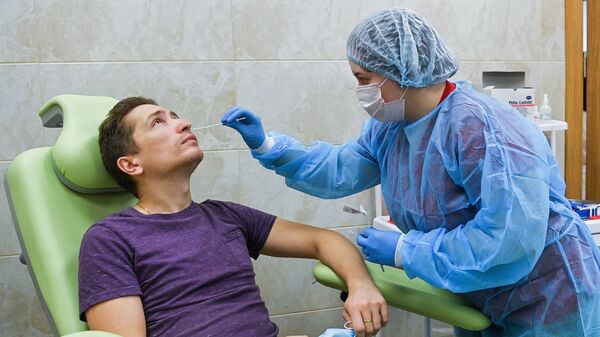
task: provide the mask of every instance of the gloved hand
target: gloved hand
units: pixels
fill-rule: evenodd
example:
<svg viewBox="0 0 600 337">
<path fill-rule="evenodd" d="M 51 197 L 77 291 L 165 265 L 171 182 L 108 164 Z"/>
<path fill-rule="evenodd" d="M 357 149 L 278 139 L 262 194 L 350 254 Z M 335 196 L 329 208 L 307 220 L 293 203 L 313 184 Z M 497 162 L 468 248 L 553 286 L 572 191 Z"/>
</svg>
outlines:
<svg viewBox="0 0 600 337">
<path fill-rule="evenodd" d="M 384 231 L 378 230 L 373 227 L 368 227 L 357 236 L 357 243 L 362 249 L 363 253 L 368 261 L 375 263 L 397 267 L 395 260 L 396 252 L 399 240 L 401 240 L 404 234 L 400 232 L 390 231 Z"/>
<path fill-rule="evenodd" d="M 240 107 L 233 107 L 224 114 L 221 120 L 221 123 L 234 129 L 239 132 L 250 149 L 257 149 L 262 145 L 266 137 L 259 117 L 247 109 Z M 244 118 L 243 120 L 239 120 L 240 118 Z"/>
</svg>

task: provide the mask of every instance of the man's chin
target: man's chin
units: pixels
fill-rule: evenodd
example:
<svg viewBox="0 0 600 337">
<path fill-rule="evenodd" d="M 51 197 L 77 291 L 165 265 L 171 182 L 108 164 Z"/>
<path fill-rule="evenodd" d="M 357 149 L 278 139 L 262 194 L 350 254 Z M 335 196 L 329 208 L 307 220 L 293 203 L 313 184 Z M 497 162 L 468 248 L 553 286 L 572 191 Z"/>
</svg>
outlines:
<svg viewBox="0 0 600 337">
<path fill-rule="evenodd" d="M 203 160 L 204 158 L 204 152 L 200 149 L 199 148 L 199 153 L 193 158 L 193 162 L 194 162 L 196 168 Z"/>
</svg>

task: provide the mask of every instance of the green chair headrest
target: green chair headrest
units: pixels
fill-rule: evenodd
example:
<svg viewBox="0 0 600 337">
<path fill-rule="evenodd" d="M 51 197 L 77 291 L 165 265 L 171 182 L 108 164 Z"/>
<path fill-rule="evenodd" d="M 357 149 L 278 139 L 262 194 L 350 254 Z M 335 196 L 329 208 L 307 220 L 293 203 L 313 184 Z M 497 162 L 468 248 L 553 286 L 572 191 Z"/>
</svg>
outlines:
<svg viewBox="0 0 600 337">
<path fill-rule="evenodd" d="M 52 149 L 52 159 L 54 170 L 61 181 L 72 190 L 82 193 L 102 193 L 123 191 L 106 170 L 101 159 L 98 142 L 98 128 L 110 110 L 118 101 L 112 97 L 72 95 L 60 95 L 54 97 L 44 104 L 39 113 L 45 127 L 62 127 L 63 129 Z"/>
</svg>

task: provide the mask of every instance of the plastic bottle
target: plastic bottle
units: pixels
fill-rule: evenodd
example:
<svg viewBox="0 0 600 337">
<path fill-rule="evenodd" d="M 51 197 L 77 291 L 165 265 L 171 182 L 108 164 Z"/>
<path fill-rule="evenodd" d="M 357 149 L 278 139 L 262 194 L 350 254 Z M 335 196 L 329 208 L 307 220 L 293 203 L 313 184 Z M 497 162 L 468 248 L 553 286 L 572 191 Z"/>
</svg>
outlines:
<svg viewBox="0 0 600 337">
<path fill-rule="evenodd" d="M 541 117 L 542 120 L 548 120 L 552 119 L 551 110 L 552 112 L 551 107 L 549 104 L 548 94 L 545 93 L 543 97 L 543 104 L 540 106 L 539 110 Z"/>
<path fill-rule="evenodd" d="M 378 216 L 380 217 L 375 217 L 373 221 L 373 227 L 379 230 L 386 231 L 392 231 L 401 232 L 400 230 L 393 222 L 390 218 L 390 216 Z"/>
</svg>

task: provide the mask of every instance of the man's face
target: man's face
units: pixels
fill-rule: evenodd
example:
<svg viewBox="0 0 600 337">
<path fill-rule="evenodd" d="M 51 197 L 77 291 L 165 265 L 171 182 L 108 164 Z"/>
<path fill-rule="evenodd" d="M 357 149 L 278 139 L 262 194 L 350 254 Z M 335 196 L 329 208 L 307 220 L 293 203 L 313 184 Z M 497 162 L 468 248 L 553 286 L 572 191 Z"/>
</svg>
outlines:
<svg viewBox="0 0 600 337">
<path fill-rule="evenodd" d="M 189 166 L 192 172 L 203 159 L 203 152 L 200 148 L 195 135 L 191 132 L 191 123 L 179 118 L 176 113 L 156 105 L 146 104 L 135 108 L 125 116 L 124 122 L 129 124 L 133 129 L 132 137 L 138 149 L 138 153 L 134 155 L 136 159 L 146 173 L 168 174 L 182 166 Z"/>
</svg>

